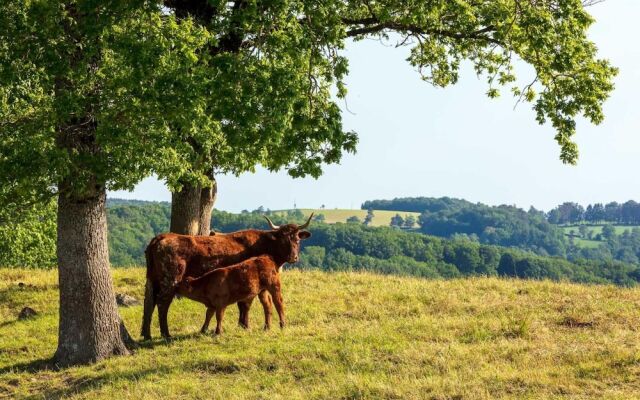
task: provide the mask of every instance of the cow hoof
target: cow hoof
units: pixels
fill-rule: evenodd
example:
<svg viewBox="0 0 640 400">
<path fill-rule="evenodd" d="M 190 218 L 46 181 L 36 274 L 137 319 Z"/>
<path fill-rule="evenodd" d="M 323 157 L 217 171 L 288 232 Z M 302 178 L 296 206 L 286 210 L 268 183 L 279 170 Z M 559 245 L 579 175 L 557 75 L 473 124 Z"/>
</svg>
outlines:
<svg viewBox="0 0 640 400">
<path fill-rule="evenodd" d="M 265 325 L 263 328 L 264 331 L 268 331 L 270 330 L 270 326 Z"/>
<path fill-rule="evenodd" d="M 173 337 L 169 335 L 162 337 L 164 341 L 169 342 L 173 341 Z"/>
<path fill-rule="evenodd" d="M 148 335 L 144 335 L 142 338 L 143 341 L 151 341 L 152 339 L 152 337 L 150 335 L 146 336 Z"/>
</svg>

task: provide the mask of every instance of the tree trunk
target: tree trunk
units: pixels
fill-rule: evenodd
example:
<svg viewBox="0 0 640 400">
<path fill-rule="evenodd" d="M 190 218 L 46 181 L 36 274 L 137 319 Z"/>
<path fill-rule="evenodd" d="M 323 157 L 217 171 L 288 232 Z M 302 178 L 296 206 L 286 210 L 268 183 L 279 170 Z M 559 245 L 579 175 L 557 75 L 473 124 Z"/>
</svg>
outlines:
<svg viewBox="0 0 640 400">
<path fill-rule="evenodd" d="M 211 216 L 213 207 L 216 200 L 217 192 L 217 183 L 212 173 L 210 177 L 212 183 L 210 187 L 202 188 L 200 195 L 199 218 L 199 235 L 209 235 L 211 230 Z"/>
<path fill-rule="evenodd" d="M 185 182 L 181 191 L 172 193 L 171 222 L 170 227 L 170 231 L 174 233 L 189 235 L 196 235 L 199 233 L 200 207 L 200 193 L 201 191 L 199 187 Z"/>
<path fill-rule="evenodd" d="M 119 316 L 109 269 L 107 237 L 106 203 L 106 192 L 104 188 L 100 188 L 90 197 L 80 199 L 60 194 L 58 201 L 57 234 L 57 254 L 59 274 L 60 307 L 59 316 L 59 340 L 54 360 L 57 365 L 62 366 L 91 363 L 113 355 L 128 354 L 127 344 L 132 342 Z"/>
<path fill-rule="evenodd" d="M 203 187 L 197 186 L 187 183 L 183 184 L 183 189 L 179 192 L 172 192 L 171 223 L 170 232 L 189 235 L 209 235 L 211 227 L 211 215 L 213 206 L 216 200 L 217 190 L 217 184 L 212 173 L 209 177 L 212 183 L 210 187 Z"/>
</svg>

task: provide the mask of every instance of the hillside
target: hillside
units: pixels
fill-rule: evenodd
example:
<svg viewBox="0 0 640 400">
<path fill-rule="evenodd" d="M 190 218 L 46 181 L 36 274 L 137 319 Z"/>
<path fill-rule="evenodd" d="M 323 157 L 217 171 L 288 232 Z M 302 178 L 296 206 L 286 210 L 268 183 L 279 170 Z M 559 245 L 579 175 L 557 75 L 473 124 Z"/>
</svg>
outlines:
<svg viewBox="0 0 640 400">
<path fill-rule="evenodd" d="M 367 214 L 367 210 L 347 209 L 297 209 L 306 215 L 308 215 L 312 212 L 316 215 L 324 215 L 324 223 L 335 223 L 340 222 L 345 223 L 349 217 L 356 217 L 363 222 Z M 404 218 L 410 215 L 414 216 L 415 218 L 419 217 L 420 213 L 414 212 L 395 211 L 383 210 L 373 210 L 374 216 L 369 226 L 390 226 L 391 218 L 397 214 Z M 284 216 L 293 210 L 281 210 L 272 212 L 275 214 Z"/>
<path fill-rule="evenodd" d="M 55 271 L 3 269 L 0 274 L 0 397 L 16 398 L 115 399 L 192 398 L 251 399 L 378 398 L 484 399 L 497 398 L 639 398 L 640 350 L 637 328 L 640 324 L 640 289 L 486 278 L 443 281 L 393 277 L 361 273 L 283 272 L 283 282 L 289 325 L 285 330 L 261 331 L 261 307 L 255 303 L 251 315 L 253 327 L 247 332 L 236 326 L 237 309 L 230 307 L 225 318 L 225 332 L 219 337 L 197 335 L 204 313 L 204 307 L 188 300 L 175 301 L 169 316 L 175 341 L 169 344 L 157 339 L 139 349 L 134 356 L 114 358 L 94 365 L 57 371 L 44 369 L 44 360 L 55 351 L 57 330 L 57 302 Z M 116 291 L 142 298 L 144 269 L 114 269 Z M 130 331 L 138 337 L 142 306 L 119 309 Z M 16 321 L 16 314 L 27 304 L 40 312 L 31 320 Z M 153 335 L 159 336 L 154 319 Z"/>
<path fill-rule="evenodd" d="M 447 239 L 389 227 L 366 227 L 362 223 L 330 224 L 315 221 L 311 226 L 312 237 L 304 242 L 299 267 L 305 269 L 319 269 L 328 271 L 359 270 L 381 273 L 436 278 L 454 278 L 479 275 L 561 280 L 585 283 L 612 283 L 625 286 L 635 286 L 640 279 L 639 265 L 609 260 L 587 260 L 576 258 L 570 261 L 562 258 L 542 256 L 515 248 L 482 244 L 470 237 L 462 235 Z M 126 266 L 144 265 L 144 250 L 152 237 L 161 232 L 166 232 L 169 227 L 170 205 L 165 203 L 121 201 L 117 204 L 111 203 L 108 208 L 109 247 L 111 265 Z M 21 267 L 36 265 L 41 268 L 55 268 L 56 258 L 54 250 L 56 236 L 55 213 L 53 208 L 45 212 L 29 214 L 24 223 L 16 225 L 5 225 L 0 231 L 0 243 L 6 243 L 0 247 L 0 266 Z M 213 210 L 212 226 L 225 233 L 249 228 L 263 229 L 267 226 L 262 214 L 270 211 L 259 210 L 234 214 Z M 276 225 L 291 222 L 301 223 L 306 215 L 299 209 L 281 215 L 270 213 Z"/>
</svg>

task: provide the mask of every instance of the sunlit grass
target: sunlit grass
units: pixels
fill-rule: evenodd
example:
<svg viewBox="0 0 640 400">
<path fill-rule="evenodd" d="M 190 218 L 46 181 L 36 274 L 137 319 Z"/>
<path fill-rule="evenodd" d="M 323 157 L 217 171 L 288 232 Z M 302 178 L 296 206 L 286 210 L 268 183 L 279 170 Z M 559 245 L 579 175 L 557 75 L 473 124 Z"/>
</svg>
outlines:
<svg viewBox="0 0 640 400">
<path fill-rule="evenodd" d="M 39 369 L 38 361 L 49 357 L 55 352 L 57 329 L 56 273 L 33 270 L 0 270 L 0 397 L 146 399 L 213 398 L 228 399 L 389 398 L 408 399 L 573 398 L 638 398 L 640 391 L 640 289 L 484 278 L 436 281 L 361 273 L 328 273 L 285 270 L 282 277 L 289 325 L 285 330 L 262 331 L 261 306 L 256 302 L 251 312 L 252 328 L 247 332 L 236 326 L 237 308 L 228 308 L 222 337 L 196 335 L 204 316 L 204 307 L 188 300 L 175 301 L 170 314 L 170 327 L 177 340 L 167 344 L 157 338 L 130 357 L 117 357 L 93 365 L 56 371 Z M 144 269 L 135 268 L 113 270 L 117 290 L 143 299 Z M 142 306 L 119 309 L 131 333 L 138 337 Z M 32 320 L 15 321 L 20 308 L 29 305 L 40 313 Z M 154 320 L 153 336 L 160 335 Z"/>
<path fill-rule="evenodd" d="M 346 222 L 349 217 L 355 216 L 359 218 L 362 223 L 367 215 L 367 210 L 351 209 L 300 209 L 306 216 L 313 212 L 317 215 L 321 214 L 324 215 L 326 223 Z M 389 226 L 392 217 L 398 214 L 405 218 L 409 215 L 413 216 L 417 219 L 421 213 L 398 211 L 374 210 L 374 217 L 370 225 L 371 226 Z M 287 211 L 276 211 L 276 213 L 284 213 Z"/>
</svg>

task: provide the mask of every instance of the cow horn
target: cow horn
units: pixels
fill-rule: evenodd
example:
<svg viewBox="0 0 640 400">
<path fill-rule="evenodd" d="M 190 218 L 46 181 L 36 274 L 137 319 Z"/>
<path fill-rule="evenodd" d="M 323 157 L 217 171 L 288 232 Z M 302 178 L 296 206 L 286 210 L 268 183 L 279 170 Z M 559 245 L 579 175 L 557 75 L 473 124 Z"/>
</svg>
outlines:
<svg viewBox="0 0 640 400">
<path fill-rule="evenodd" d="M 314 213 L 311 213 L 311 214 L 305 224 L 299 226 L 298 229 L 306 229 L 309 225 L 311 220 L 314 215 Z"/>
<path fill-rule="evenodd" d="M 269 227 L 273 230 L 278 230 L 280 227 L 276 225 L 274 225 L 272 221 L 265 215 L 262 216 L 268 221 Z"/>
</svg>

